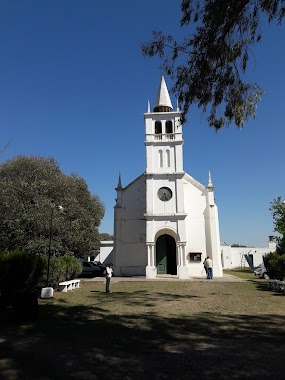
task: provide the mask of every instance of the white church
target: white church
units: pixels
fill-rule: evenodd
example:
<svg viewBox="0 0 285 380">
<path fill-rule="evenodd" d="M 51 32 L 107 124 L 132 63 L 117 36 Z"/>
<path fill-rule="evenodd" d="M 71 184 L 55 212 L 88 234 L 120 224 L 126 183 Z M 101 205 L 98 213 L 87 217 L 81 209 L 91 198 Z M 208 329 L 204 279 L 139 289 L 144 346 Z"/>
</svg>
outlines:
<svg viewBox="0 0 285 380">
<path fill-rule="evenodd" d="M 148 102 L 148 111 L 144 114 L 145 126 L 146 171 L 127 186 L 122 188 L 121 177 L 116 189 L 117 193 L 116 204 L 114 208 L 114 241 L 113 258 L 114 272 L 116 276 L 145 276 L 149 279 L 154 279 L 162 275 L 171 275 L 176 276 L 180 279 L 188 279 L 192 277 L 204 277 L 203 261 L 208 255 L 213 261 L 213 271 L 214 277 L 223 277 L 220 241 L 218 211 L 214 198 L 214 187 L 212 183 L 210 172 L 207 186 L 202 185 L 183 170 L 183 140 L 181 118 L 182 113 L 178 108 L 174 111 L 165 81 L 162 77 L 153 111 L 152 113 Z"/>
</svg>

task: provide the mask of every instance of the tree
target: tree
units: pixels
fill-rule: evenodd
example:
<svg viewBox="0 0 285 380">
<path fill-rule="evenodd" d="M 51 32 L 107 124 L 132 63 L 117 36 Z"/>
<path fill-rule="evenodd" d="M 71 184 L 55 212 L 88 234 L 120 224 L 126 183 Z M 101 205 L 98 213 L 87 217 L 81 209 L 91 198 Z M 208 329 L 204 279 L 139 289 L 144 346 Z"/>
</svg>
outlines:
<svg viewBox="0 0 285 380">
<path fill-rule="evenodd" d="M 279 197 L 270 202 L 270 210 L 273 216 L 274 230 L 282 236 L 277 237 L 277 243 L 276 252 L 271 252 L 263 257 L 264 263 L 268 273 L 271 278 L 282 280 L 285 278 L 285 213 L 284 202 L 281 202 L 281 197 Z"/>
<path fill-rule="evenodd" d="M 188 29 L 187 35 L 182 42 L 177 41 L 172 35 L 165 35 L 160 31 L 153 32 L 152 42 L 142 44 L 143 55 L 149 57 L 158 56 L 164 59 L 162 68 L 175 82 L 173 89 L 184 112 L 182 119 L 186 121 L 186 115 L 190 107 L 195 104 L 205 112 L 209 112 L 208 123 L 217 130 L 234 122 L 238 128 L 242 128 L 249 117 L 255 116 L 256 106 L 264 91 L 256 84 L 244 82 L 242 76 L 246 71 L 252 45 L 260 42 L 262 38 L 261 23 L 263 16 L 270 22 L 276 20 L 280 25 L 285 13 L 284 0 L 182 0 L 181 5 L 182 16 L 180 24 Z M 191 32 L 196 25 L 195 32 Z"/>
<path fill-rule="evenodd" d="M 0 165 L 0 252 L 9 251 L 18 249 L 38 253 L 46 253 L 49 245 L 50 231 L 52 232 L 51 251 L 54 255 L 72 254 L 78 257 L 86 256 L 90 252 L 99 248 L 100 241 L 98 229 L 101 220 L 104 215 L 104 207 L 99 198 L 95 195 L 90 194 L 86 182 L 76 174 L 66 175 L 62 173 L 56 161 L 52 158 L 18 156 L 5 162 Z M 57 209 L 58 204 L 64 207 L 64 212 L 60 213 Z"/>
<path fill-rule="evenodd" d="M 281 236 L 277 238 L 277 253 L 285 255 L 285 209 L 284 204 L 281 200 L 281 197 L 277 197 L 277 198 L 273 200 L 270 204 L 270 211 L 272 212 L 274 228 L 274 231 L 278 232 Z"/>
</svg>

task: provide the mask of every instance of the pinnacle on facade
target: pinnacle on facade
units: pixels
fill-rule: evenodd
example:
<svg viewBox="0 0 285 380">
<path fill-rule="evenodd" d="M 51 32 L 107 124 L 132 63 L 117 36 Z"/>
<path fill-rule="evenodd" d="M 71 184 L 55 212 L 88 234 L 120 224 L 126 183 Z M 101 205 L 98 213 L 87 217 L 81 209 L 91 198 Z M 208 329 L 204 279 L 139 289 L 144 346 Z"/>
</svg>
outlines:
<svg viewBox="0 0 285 380">
<path fill-rule="evenodd" d="M 211 173 L 209 169 L 208 178 L 208 186 L 209 188 L 213 188 L 214 187 L 212 181 L 211 177 Z"/>
<path fill-rule="evenodd" d="M 177 98 L 176 105 L 176 111 L 179 112 L 180 110 L 180 108 L 179 103 Z"/>
<path fill-rule="evenodd" d="M 165 81 L 164 77 L 162 76 L 155 104 L 154 108 L 154 112 L 172 112 L 173 110 L 173 108 L 169 94 Z"/>
<path fill-rule="evenodd" d="M 147 113 L 150 113 L 150 102 L 148 99 Z"/>
<path fill-rule="evenodd" d="M 121 175 L 119 172 L 119 176 L 117 188 L 120 189 L 122 188 L 121 181 Z"/>
</svg>

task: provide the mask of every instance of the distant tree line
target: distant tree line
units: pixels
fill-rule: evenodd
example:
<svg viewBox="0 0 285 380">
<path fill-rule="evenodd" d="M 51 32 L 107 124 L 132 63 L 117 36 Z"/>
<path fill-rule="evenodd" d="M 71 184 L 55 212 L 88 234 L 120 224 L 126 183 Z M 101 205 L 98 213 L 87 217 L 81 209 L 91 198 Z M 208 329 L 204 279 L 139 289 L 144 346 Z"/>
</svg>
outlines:
<svg viewBox="0 0 285 380">
<path fill-rule="evenodd" d="M 114 236 L 109 234 L 110 233 L 100 233 L 100 240 L 103 241 L 112 241 L 114 240 Z"/>
</svg>

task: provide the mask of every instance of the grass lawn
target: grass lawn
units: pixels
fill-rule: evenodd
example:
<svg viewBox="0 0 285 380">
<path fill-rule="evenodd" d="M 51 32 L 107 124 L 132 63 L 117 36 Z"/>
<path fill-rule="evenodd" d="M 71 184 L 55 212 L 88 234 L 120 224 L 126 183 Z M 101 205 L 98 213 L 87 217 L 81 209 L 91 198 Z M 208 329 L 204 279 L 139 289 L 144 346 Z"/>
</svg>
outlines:
<svg viewBox="0 0 285 380">
<path fill-rule="evenodd" d="M 49 300 L 39 300 L 39 317 L 36 323 L 17 324 L 0 321 L 0 379 L 27 379 L 31 380 L 68 379 L 259 379 L 285 379 L 284 357 L 285 349 L 285 295 L 265 290 L 266 282 L 254 278 L 245 282 L 145 282 L 125 282 L 111 283 L 112 294 L 104 294 L 104 282 L 84 282 L 81 288 L 67 293 L 56 292 L 54 298 Z"/>
<path fill-rule="evenodd" d="M 236 276 L 240 278 L 251 280 L 253 280 L 257 278 L 254 274 L 250 268 L 236 268 L 229 270 L 225 269 L 223 270 L 224 274 L 228 274 Z"/>
</svg>

